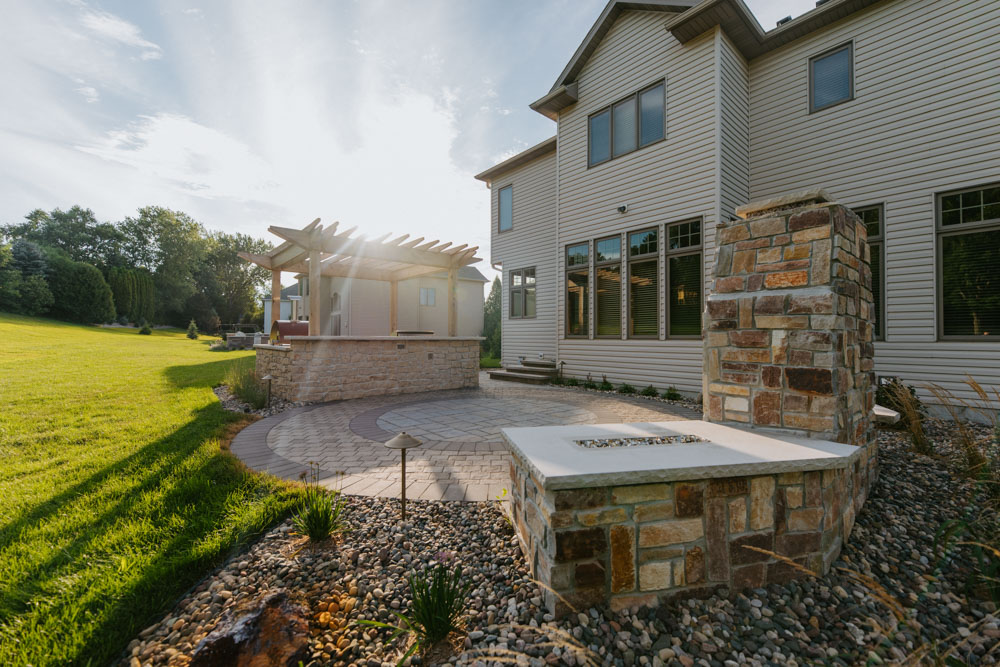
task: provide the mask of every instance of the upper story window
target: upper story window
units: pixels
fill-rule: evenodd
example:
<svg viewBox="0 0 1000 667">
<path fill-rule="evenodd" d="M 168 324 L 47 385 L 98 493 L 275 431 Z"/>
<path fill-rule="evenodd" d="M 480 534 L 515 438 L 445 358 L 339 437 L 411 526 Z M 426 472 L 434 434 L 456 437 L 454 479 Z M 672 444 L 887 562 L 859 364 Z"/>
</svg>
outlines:
<svg viewBox="0 0 1000 667">
<path fill-rule="evenodd" d="M 588 165 L 593 166 L 628 153 L 665 138 L 665 84 L 660 82 L 631 95 L 590 116 L 588 130 L 589 151 Z"/>
<path fill-rule="evenodd" d="M 498 229 L 500 232 L 512 229 L 512 186 L 508 185 L 500 189 L 498 195 Z"/>
<path fill-rule="evenodd" d="M 859 216 L 866 227 L 868 241 L 870 249 L 870 266 L 872 278 L 872 293 L 875 310 L 873 315 L 874 321 L 874 335 L 876 340 L 884 340 L 884 255 L 884 210 L 882 205 L 874 205 L 854 209 L 855 213 Z"/>
<path fill-rule="evenodd" d="M 984 339 L 1000 337 L 1000 273 L 996 270 L 1000 263 L 1000 183 L 987 186 L 943 194 L 938 197 L 938 273 L 939 328 L 942 338 Z"/>
<path fill-rule="evenodd" d="M 419 290 L 419 302 L 421 306 L 436 306 L 436 288 L 431 288 L 421 287 Z"/>
<path fill-rule="evenodd" d="M 570 337 L 587 337 L 589 333 L 589 295 L 588 291 L 589 277 L 589 243 L 582 243 L 568 246 L 566 250 L 566 306 L 565 310 L 566 324 L 566 335 Z"/>
<path fill-rule="evenodd" d="M 810 113 L 853 99 L 854 93 L 853 54 L 853 43 L 848 43 L 811 58 L 809 62 Z"/>
</svg>

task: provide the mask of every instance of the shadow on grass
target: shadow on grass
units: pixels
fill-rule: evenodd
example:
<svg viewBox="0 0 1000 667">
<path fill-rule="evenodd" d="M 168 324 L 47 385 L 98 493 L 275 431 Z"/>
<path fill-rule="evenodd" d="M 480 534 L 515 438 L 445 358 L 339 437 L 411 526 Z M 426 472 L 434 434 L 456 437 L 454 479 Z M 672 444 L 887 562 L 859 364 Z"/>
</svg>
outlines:
<svg viewBox="0 0 1000 667">
<path fill-rule="evenodd" d="M 18 632 L 17 627 L 31 627 L 35 636 L 21 638 L 28 648 L 44 639 L 70 645 L 82 643 L 81 647 L 62 657 L 74 663 L 109 664 L 141 629 L 164 613 L 172 602 L 228 554 L 268 528 L 288 511 L 295 493 L 271 479 L 250 474 L 231 454 L 202 451 L 207 439 L 218 436 L 230 418 L 215 404 L 196 411 L 192 420 L 169 435 L 147 445 L 127 457 L 101 469 L 0 530 L 0 555 L 33 526 L 77 503 L 94 504 L 95 514 L 83 529 L 42 562 L 26 564 L 21 575 L 0 585 L 0 630 Z M 113 558 L 151 550 L 156 554 L 151 562 L 143 563 L 137 577 L 119 565 L 119 582 L 107 577 Z M 117 499 L 108 501 L 101 497 L 104 485 L 117 483 L 123 476 L 135 478 L 135 483 Z M 61 582 L 69 577 L 88 584 L 68 591 Z M 59 633 L 77 633 L 77 641 L 59 642 Z M 44 600 L 45 616 L 31 618 L 40 600 Z M 80 619 L 69 628 L 61 627 L 59 619 Z"/>
<path fill-rule="evenodd" d="M 241 359 L 248 359 L 253 357 L 234 356 L 230 357 L 225 358 L 199 364 L 169 366 L 163 370 L 163 374 L 173 386 L 179 388 L 200 387 L 214 387 L 221 383 L 228 369 L 236 362 Z"/>
</svg>

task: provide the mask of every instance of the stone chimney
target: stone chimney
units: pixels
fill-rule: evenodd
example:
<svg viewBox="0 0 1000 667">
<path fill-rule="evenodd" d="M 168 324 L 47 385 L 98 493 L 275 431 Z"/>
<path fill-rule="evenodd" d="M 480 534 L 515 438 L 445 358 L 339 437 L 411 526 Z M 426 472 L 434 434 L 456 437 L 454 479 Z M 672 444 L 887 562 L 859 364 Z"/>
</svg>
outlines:
<svg viewBox="0 0 1000 667">
<path fill-rule="evenodd" d="M 750 427 L 789 430 L 815 437 L 860 446 L 872 442 L 871 415 L 874 404 L 873 341 L 874 312 L 869 248 L 864 224 L 850 209 L 830 201 L 824 190 L 810 190 L 736 208 L 739 220 L 718 224 L 714 287 L 708 296 L 704 340 L 704 400 L 706 421 Z"/>
</svg>

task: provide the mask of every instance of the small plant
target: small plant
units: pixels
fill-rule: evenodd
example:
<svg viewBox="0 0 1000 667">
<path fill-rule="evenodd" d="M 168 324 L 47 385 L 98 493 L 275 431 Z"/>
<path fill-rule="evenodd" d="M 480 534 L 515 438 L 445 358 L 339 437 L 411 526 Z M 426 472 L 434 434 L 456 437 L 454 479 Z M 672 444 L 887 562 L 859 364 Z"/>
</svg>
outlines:
<svg viewBox="0 0 1000 667">
<path fill-rule="evenodd" d="M 964 546 L 969 548 L 972 562 L 966 577 L 966 584 L 969 594 L 982 598 L 990 598 L 994 604 L 1000 604 L 1000 535 L 997 531 L 997 527 L 987 512 L 977 520 L 970 518 L 954 519 L 942 525 L 935 537 L 935 551 L 939 558 L 943 555 L 943 551 L 955 546 Z"/>
<path fill-rule="evenodd" d="M 617 392 L 620 394 L 630 395 L 636 393 L 636 388 L 626 383 L 622 383 L 617 389 Z"/>
<path fill-rule="evenodd" d="M 210 343 L 209 350 L 212 351 L 228 351 L 229 349 L 228 345 L 225 340 L 216 340 Z"/>
<path fill-rule="evenodd" d="M 293 527 L 300 534 L 308 536 L 309 540 L 315 542 L 327 539 L 336 533 L 345 532 L 347 528 L 343 518 L 343 513 L 345 502 L 338 490 L 328 490 L 318 484 L 318 465 L 311 462 L 309 474 L 312 480 L 306 485 L 303 500 L 292 520 Z M 300 478 L 304 479 L 306 475 L 305 471 Z"/>
<path fill-rule="evenodd" d="M 924 432 L 924 420 L 926 416 L 926 410 L 913 388 L 904 385 L 896 379 L 884 384 L 879 390 L 885 388 L 885 396 L 892 405 L 887 407 L 883 402 L 879 404 L 897 411 L 900 415 L 900 423 L 905 430 L 909 432 L 913 448 L 916 453 L 927 455 L 933 454 L 934 450 L 933 445 Z"/>
<path fill-rule="evenodd" d="M 196 340 L 198 339 L 199 333 L 196 322 L 193 318 L 188 325 L 186 335 L 189 339 Z"/>
<path fill-rule="evenodd" d="M 570 377 L 565 380 L 565 383 L 567 386 L 576 387 L 580 384 L 578 379 L 574 377 Z"/>
<path fill-rule="evenodd" d="M 659 393 L 657 389 L 651 385 L 649 385 L 641 391 L 641 395 L 647 397 L 654 397 L 652 398 L 658 397 Z"/>
<path fill-rule="evenodd" d="M 662 393 L 661 398 L 668 400 L 680 400 L 683 398 L 680 392 L 673 386 L 670 386 Z"/>
<path fill-rule="evenodd" d="M 598 388 L 603 391 L 613 391 L 614 387 L 607 379 L 607 375 L 602 375 L 602 381 L 599 385 Z"/>
<path fill-rule="evenodd" d="M 561 386 L 566 382 L 563 377 L 559 375 L 555 375 L 557 376 L 550 378 L 550 384 Z"/>
<path fill-rule="evenodd" d="M 594 382 L 590 373 L 588 373 L 584 382 L 582 386 L 586 389 L 597 389 L 598 385 Z"/>
<path fill-rule="evenodd" d="M 232 364 L 225 376 L 223 381 L 229 388 L 230 392 L 237 396 L 240 400 L 248 404 L 254 409 L 261 409 L 265 407 L 267 402 L 267 391 L 256 378 L 254 357 L 245 357 Z"/>
<path fill-rule="evenodd" d="M 151 327 L 147 324 L 141 327 L 138 332 L 141 335 L 151 335 L 152 331 Z"/>
<path fill-rule="evenodd" d="M 497 503 L 497 507 L 502 516 L 509 526 L 513 528 L 513 523 L 509 514 L 504 508 L 504 503 L 507 502 L 508 490 L 507 488 L 503 488 L 500 494 L 496 495 L 495 498 Z"/>
<path fill-rule="evenodd" d="M 398 667 L 416 652 L 426 653 L 452 633 L 461 629 L 460 618 L 465 606 L 467 597 L 473 586 L 462 582 L 462 568 L 458 564 L 453 571 L 447 567 L 455 557 L 452 553 L 442 552 L 437 557 L 438 562 L 428 577 L 426 572 L 409 576 L 409 584 L 412 598 L 411 612 L 408 616 L 397 612 L 392 612 L 401 622 L 397 625 L 368 620 L 359 620 L 358 624 L 393 630 L 388 641 L 392 641 L 404 634 L 413 637 L 413 643 L 397 663 Z"/>
<path fill-rule="evenodd" d="M 922 421 L 927 415 L 926 408 L 919 398 L 915 388 L 911 385 L 904 385 L 898 378 L 892 378 L 881 382 L 877 387 L 875 401 L 878 404 L 900 413 L 900 420 L 894 427 L 903 430 L 910 430 L 911 426 L 905 413 L 906 411 L 903 402 L 910 403 L 917 411 Z M 908 391 L 910 398 L 901 395 L 901 391 Z"/>
</svg>

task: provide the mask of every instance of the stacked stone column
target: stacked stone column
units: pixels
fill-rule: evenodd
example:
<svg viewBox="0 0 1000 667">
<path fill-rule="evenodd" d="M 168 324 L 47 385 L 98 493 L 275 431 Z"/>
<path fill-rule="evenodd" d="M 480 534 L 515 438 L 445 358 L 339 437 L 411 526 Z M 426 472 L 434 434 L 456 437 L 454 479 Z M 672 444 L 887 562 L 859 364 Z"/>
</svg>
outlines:
<svg viewBox="0 0 1000 667">
<path fill-rule="evenodd" d="M 713 422 L 758 427 L 791 429 L 815 437 L 856 445 L 867 445 L 871 439 L 871 412 L 874 404 L 873 347 L 873 305 L 869 249 L 864 223 L 846 207 L 830 202 L 822 190 L 741 207 L 737 212 L 741 219 L 718 226 L 714 289 L 708 297 L 705 322 L 704 387 L 705 418 Z"/>
</svg>

